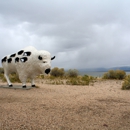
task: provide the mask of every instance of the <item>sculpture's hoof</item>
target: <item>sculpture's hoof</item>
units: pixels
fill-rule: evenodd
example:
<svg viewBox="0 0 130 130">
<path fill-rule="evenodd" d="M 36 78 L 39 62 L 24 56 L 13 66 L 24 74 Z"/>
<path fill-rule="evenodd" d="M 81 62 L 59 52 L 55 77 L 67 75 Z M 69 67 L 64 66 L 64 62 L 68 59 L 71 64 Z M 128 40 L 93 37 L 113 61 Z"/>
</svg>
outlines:
<svg viewBox="0 0 130 130">
<path fill-rule="evenodd" d="M 23 85 L 25 86 L 21 86 L 24 88 L 26 88 L 26 85 Z"/>
<path fill-rule="evenodd" d="M 13 87 L 12 83 L 10 86 L 9 84 L 9 87 Z"/>
<path fill-rule="evenodd" d="M 32 87 L 37 87 L 34 85 L 32 85 Z"/>
</svg>

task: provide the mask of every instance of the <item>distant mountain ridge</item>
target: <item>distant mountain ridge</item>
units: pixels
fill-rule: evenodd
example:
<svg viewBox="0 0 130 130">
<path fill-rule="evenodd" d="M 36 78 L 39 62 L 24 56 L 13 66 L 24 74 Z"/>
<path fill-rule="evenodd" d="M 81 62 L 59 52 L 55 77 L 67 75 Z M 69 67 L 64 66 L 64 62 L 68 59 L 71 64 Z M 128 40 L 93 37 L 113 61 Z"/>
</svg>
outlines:
<svg viewBox="0 0 130 130">
<path fill-rule="evenodd" d="M 119 70 L 130 71 L 130 66 L 120 66 L 122 67 L 118 67 L 104 68 L 90 68 L 82 69 L 78 69 L 79 72 L 105 72 L 109 70 Z"/>
</svg>

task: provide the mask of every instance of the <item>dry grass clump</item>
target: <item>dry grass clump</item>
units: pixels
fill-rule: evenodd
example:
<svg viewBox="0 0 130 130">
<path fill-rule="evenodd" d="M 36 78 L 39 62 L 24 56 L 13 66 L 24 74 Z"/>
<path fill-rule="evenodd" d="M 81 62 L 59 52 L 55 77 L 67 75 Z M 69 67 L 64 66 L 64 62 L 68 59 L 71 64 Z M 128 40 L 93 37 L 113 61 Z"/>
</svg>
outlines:
<svg viewBox="0 0 130 130">
<path fill-rule="evenodd" d="M 89 85 L 89 83 L 95 78 L 90 77 L 92 76 L 85 75 L 83 76 L 78 77 L 74 78 L 71 78 L 67 80 L 66 84 L 71 85 Z"/>
<path fill-rule="evenodd" d="M 46 77 L 42 74 L 41 74 L 36 77 L 39 79 L 44 79 Z"/>
<path fill-rule="evenodd" d="M 50 78 L 46 80 L 47 85 L 48 84 L 59 85 L 89 85 L 89 83 L 93 81 L 95 78 L 91 76 L 85 75 L 84 76 L 72 77 L 65 77 L 67 76 L 63 77 L 58 77 L 50 76 Z"/>
<path fill-rule="evenodd" d="M 59 79 L 54 79 L 56 80 L 47 80 L 46 82 L 47 84 L 58 85 L 64 85 L 64 81 L 63 81 Z"/>
<path fill-rule="evenodd" d="M 11 73 L 9 76 L 10 80 L 12 83 L 16 82 L 20 82 L 18 75 L 15 73 Z M 4 70 L 1 66 L 0 68 L 0 79 L 4 82 L 6 82 L 6 80 L 4 76 Z"/>
<path fill-rule="evenodd" d="M 0 68 L 0 74 L 3 74 L 4 72 L 4 70 L 1 66 Z"/>
<path fill-rule="evenodd" d="M 64 81 L 63 77 L 59 77 L 51 76 L 51 75 L 44 78 L 46 84 L 59 85 L 60 85 L 64 84 L 63 79 Z"/>
<path fill-rule="evenodd" d="M 18 75 L 14 73 L 13 73 L 9 75 L 9 78 L 12 83 L 18 82 L 18 83 L 22 82 L 20 81 Z M 0 80 L 1 78 L 2 82 L 6 82 L 6 80 L 4 76 L 4 74 L 0 74 Z"/>
<path fill-rule="evenodd" d="M 20 83 L 20 81 L 18 75 L 13 73 L 14 74 L 10 74 L 9 77 L 10 81 L 13 83 L 17 82 Z M 4 76 L 4 74 L 0 74 L 0 80 L 1 78 L 2 82 L 6 82 L 6 80 Z"/>
<path fill-rule="evenodd" d="M 12 83 L 16 82 L 20 83 L 21 81 L 20 82 L 19 78 L 17 74 L 13 73 L 14 74 L 10 74 L 9 77 Z"/>
<path fill-rule="evenodd" d="M 3 73 L 0 73 L 0 78 L 4 83 L 6 80 Z"/>
</svg>

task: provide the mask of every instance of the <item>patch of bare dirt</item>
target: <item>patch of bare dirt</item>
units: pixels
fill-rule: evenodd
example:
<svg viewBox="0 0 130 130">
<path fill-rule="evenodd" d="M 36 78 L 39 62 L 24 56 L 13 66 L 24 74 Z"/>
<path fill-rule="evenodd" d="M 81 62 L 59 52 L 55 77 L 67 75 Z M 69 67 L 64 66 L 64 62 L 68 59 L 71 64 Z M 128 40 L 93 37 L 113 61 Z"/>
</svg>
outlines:
<svg viewBox="0 0 130 130">
<path fill-rule="evenodd" d="M 48 85 L 43 83 L 43 81 L 38 81 L 37 85 L 41 88 L 34 88 L 29 90 L 0 88 L 0 130 L 130 130 L 130 91 L 125 91 L 121 90 L 122 81 L 114 80 L 110 80 L 100 81 L 100 80 L 89 86 L 81 86 L 59 85 Z M 1 82 L 0 85 L 4 85 Z"/>
</svg>

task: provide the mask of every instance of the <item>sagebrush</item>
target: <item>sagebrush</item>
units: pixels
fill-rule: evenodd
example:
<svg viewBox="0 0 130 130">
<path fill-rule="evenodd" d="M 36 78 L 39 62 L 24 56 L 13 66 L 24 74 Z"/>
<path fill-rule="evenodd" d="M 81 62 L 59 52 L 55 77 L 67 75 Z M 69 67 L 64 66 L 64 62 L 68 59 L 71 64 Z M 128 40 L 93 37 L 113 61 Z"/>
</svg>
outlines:
<svg viewBox="0 0 130 130">
<path fill-rule="evenodd" d="M 52 69 L 50 75 L 56 77 L 63 77 L 65 74 L 64 68 L 60 68 L 56 67 Z"/>
<path fill-rule="evenodd" d="M 74 69 L 70 69 L 66 72 L 66 76 L 69 77 L 73 78 L 78 77 L 79 73 L 78 70 Z"/>
<path fill-rule="evenodd" d="M 127 75 L 124 80 L 123 84 L 122 85 L 122 89 L 125 90 L 130 90 L 130 75 Z"/>
<path fill-rule="evenodd" d="M 109 71 L 105 73 L 104 72 L 103 79 L 117 79 L 121 80 L 125 78 L 126 74 L 126 72 L 122 70 L 109 70 Z"/>
</svg>

